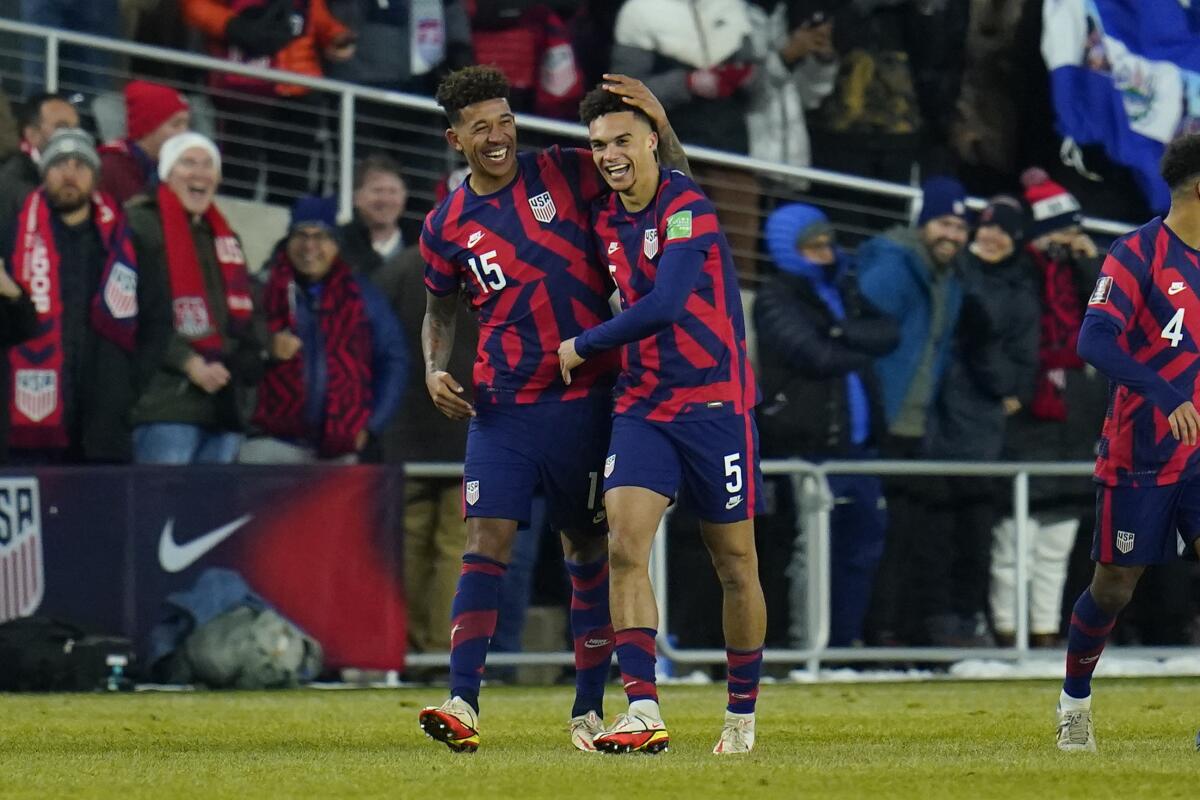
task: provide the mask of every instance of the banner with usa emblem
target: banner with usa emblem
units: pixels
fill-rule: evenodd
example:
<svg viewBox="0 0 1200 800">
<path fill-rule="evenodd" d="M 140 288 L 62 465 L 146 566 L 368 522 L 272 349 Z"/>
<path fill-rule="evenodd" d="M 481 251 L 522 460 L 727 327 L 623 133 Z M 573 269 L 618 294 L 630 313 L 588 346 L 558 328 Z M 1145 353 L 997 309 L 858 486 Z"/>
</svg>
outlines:
<svg viewBox="0 0 1200 800">
<path fill-rule="evenodd" d="M 45 588 L 38 482 L 36 478 L 0 478 L 0 623 L 31 615 L 37 610 L 43 599 Z"/>
</svg>

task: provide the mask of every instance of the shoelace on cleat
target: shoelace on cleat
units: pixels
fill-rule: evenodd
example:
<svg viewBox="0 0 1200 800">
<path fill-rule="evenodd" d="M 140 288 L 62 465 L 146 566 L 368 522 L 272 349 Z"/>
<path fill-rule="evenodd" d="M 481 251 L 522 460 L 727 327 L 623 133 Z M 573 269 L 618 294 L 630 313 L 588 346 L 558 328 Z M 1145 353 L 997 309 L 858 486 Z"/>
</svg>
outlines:
<svg viewBox="0 0 1200 800">
<path fill-rule="evenodd" d="M 1072 712 L 1065 716 L 1064 720 L 1060 725 L 1060 730 L 1065 732 L 1067 742 L 1071 744 L 1086 745 L 1088 741 L 1087 720 L 1083 712 Z"/>
</svg>

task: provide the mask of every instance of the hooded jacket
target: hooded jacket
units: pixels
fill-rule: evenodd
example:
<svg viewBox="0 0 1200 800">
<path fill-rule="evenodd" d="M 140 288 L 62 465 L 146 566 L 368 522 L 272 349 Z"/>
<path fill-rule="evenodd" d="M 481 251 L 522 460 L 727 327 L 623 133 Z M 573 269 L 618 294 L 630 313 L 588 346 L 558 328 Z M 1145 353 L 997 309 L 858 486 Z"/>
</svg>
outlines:
<svg viewBox="0 0 1200 800">
<path fill-rule="evenodd" d="M 873 370 L 875 359 L 891 351 L 898 339 L 896 325 L 862 297 L 851 262 L 842 253 L 831 268 L 806 260 L 795 247 L 801 231 L 825 218 L 809 206 L 792 205 L 779 208 L 766 222 L 767 247 L 780 271 L 758 292 L 753 315 L 756 328 L 764 402 L 758 414 L 764 453 L 770 456 L 838 457 L 873 447 L 884 430 L 880 389 Z"/>
</svg>

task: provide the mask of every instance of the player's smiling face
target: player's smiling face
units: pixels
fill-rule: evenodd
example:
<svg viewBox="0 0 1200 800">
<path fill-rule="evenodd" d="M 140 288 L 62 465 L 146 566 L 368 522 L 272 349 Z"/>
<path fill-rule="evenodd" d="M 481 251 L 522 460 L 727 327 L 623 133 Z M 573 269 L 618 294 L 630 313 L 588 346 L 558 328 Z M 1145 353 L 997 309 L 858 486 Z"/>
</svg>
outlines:
<svg viewBox="0 0 1200 800">
<path fill-rule="evenodd" d="M 646 121 L 632 112 L 606 113 L 589 123 L 589 137 L 594 162 L 608 184 L 614 191 L 627 193 L 633 190 L 641 175 L 643 183 L 657 185 L 658 167 L 656 158 L 657 136 Z"/>
<path fill-rule="evenodd" d="M 484 183 L 501 185 L 511 179 L 516 169 L 516 133 L 515 118 L 506 99 L 496 98 L 467 106 L 461 109 L 459 119 L 447 132 L 447 140 L 465 156 L 473 174 L 486 179 Z M 473 188 L 480 189 L 478 182 L 473 182 Z"/>
</svg>

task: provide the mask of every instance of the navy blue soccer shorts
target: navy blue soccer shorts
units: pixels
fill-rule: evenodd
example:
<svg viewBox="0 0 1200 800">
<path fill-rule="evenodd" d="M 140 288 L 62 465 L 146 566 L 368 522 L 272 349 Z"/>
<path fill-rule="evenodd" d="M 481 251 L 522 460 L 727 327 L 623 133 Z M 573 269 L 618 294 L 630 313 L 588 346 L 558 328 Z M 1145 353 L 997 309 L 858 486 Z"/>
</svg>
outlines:
<svg viewBox="0 0 1200 800">
<path fill-rule="evenodd" d="M 554 530 L 604 535 L 607 531 L 600 476 L 610 436 L 612 405 L 608 395 L 598 393 L 582 399 L 528 404 L 479 404 L 469 426 L 463 484 L 463 516 L 515 520 L 524 526 L 530 520 L 532 498 L 539 489 L 545 494 L 549 521 Z"/>
<path fill-rule="evenodd" d="M 743 521 L 763 512 L 762 478 L 758 450 L 758 434 L 753 413 L 704 420 L 680 422 L 658 422 L 627 415 L 617 415 L 613 421 L 612 439 L 604 466 L 604 490 L 628 486 L 648 489 L 673 500 L 679 495 L 685 496 L 702 520 L 722 524 Z"/>
<path fill-rule="evenodd" d="M 1096 525 L 1093 539 L 1092 559 L 1100 563 L 1127 566 L 1167 563 L 1180 557 L 1195 558 L 1195 541 L 1200 538 L 1200 477 L 1194 477 L 1174 484 L 1163 486 L 1099 486 L 1097 490 Z"/>
</svg>

